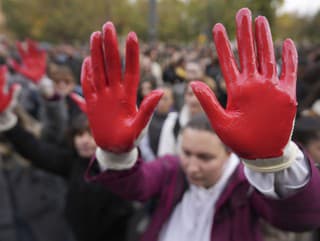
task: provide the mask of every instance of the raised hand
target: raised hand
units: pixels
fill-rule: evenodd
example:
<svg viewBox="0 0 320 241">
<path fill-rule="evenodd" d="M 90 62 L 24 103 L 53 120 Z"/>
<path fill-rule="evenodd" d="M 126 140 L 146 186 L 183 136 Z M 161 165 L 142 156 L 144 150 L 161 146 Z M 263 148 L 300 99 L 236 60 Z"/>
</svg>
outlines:
<svg viewBox="0 0 320 241">
<path fill-rule="evenodd" d="M 229 43 L 225 29 L 222 24 L 216 24 L 213 29 L 213 36 L 224 78 L 227 86 L 228 100 L 226 109 L 221 107 L 215 96 L 205 84 L 197 82 L 191 84 L 193 90 L 209 118 L 214 129 L 224 143 L 240 156 L 246 159 L 272 158 L 282 156 L 284 149 L 289 142 L 294 122 L 297 104 L 296 99 L 297 53 L 293 41 L 289 39 L 284 41 L 282 53 L 282 73 L 278 79 L 272 38 L 268 22 L 265 17 L 260 16 L 255 19 L 255 38 L 253 34 L 251 21 L 251 11 L 245 8 L 238 11 L 236 16 L 237 38 L 240 66 L 238 67 Z"/>
<path fill-rule="evenodd" d="M 122 75 L 120 55 L 118 49 L 116 30 L 111 22 L 106 22 L 103 27 L 102 32 L 99 31 L 92 33 L 90 43 L 91 56 L 85 59 L 82 68 L 81 81 L 87 108 L 87 114 L 94 139 L 100 148 L 116 153 L 121 153 L 129 151 L 135 146 L 135 142 L 148 123 L 155 108 L 163 93 L 159 90 L 153 91 L 144 99 L 139 110 L 136 108 L 136 99 L 139 80 L 139 48 L 137 36 L 134 32 L 130 32 L 127 37 L 126 46 L 125 69 Z"/>
<path fill-rule="evenodd" d="M 45 75 L 46 71 L 46 61 L 47 55 L 45 51 L 39 49 L 38 44 L 34 41 L 28 39 L 26 42 L 27 49 L 23 48 L 23 47 L 21 42 L 17 42 L 16 46 L 17 46 L 18 51 L 21 58 L 21 64 L 20 64 L 14 60 L 10 61 L 11 66 L 18 72 L 26 77 L 35 83 L 38 84 L 42 77 Z"/>
<path fill-rule="evenodd" d="M 84 98 L 78 94 L 74 92 L 73 92 L 69 94 L 70 98 L 74 101 L 83 113 L 87 113 L 87 108 L 86 103 Z"/>
<path fill-rule="evenodd" d="M 9 91 L 5 91 L 6 81 L 6 76 L 7 70 L 6 66 L 1 66 L 0 69 L 0 114 L 9 109 L 13 104 L 17 95 L 17 93 L 20 88 L 21 87 L 17 84 L 13 84 L 9 89 Z"/>
</svg>

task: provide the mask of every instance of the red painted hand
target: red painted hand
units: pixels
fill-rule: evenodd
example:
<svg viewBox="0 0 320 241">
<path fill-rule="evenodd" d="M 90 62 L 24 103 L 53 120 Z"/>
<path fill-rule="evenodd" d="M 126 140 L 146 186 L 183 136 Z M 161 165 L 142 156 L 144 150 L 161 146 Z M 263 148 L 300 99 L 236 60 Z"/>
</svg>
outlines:
<svg viewBox="0 0 320 241">
<path fill-rule="evenodd" d="M 277 75 L 273 44 L 270 29 L 266 17 L 258 16 L 255 21 L 255 40 L 252 33 L 251 14 L 250 9 L 240 9 L 236 16 L 238 49 L 239 53 L 240 67 L 239 69 L 231 49 L 226 32 L 222 24 L 216 24 L 213 29 L 213 35 L 222 72 L 227 85 L 228 99 L 226 110 L 221 107 L 215 96 L 205 84 L 196 81 L 191 84 L 193 90 L 210 120 L 213 128 L 225 144 L 240 156 L 247 159 L 280 157 L 291 136 L 297 106 L 296 97 L 297 53 L 293 42 L 289 38 L 284 42 L 282 56 L 282 72 L 279 79 Z"/>
<path fill-rule="evenodd" d="M 135 142 L 147 124 L 158 102 L 162 95 L 162 91 L 154 91 L 147 96 L 142 103 L 139 111 L 136 106 L 136 97 L 139 80 L 139 49 L 137 35 L 133 32 L 128 34 L 126 45 L 126 57 L 124 74 L 122 76 L 120 56 L 118 49 L 116 30 L 111 22 L 107 22 L 103 27 L 102 32 L 94 32 L 91 36 L 90 46 L 91 50 L 91 56 L 86 58 L 82 67 L 82 86 L 87 108 L 87 114 L 92 132 L 97 145 L 103 149 L 116 153 L 120 153 L 129 151 L 135 146 Z"/>
<path fill-rule="evenodd" d="M 9 108 L 12 104 L 12 103 L 17 96 L 18 89 L 21 87 L 17 84 L 13 84 L 10 88 L 8 92 L 4 91 L 6 83 L 6 76 L 7 70 L 6 66 L 1 66 L 0 69 L 0 113 L 2 113 Z"/>
<path fill-rule="evenodd" d="M 16 71 L 23 75 L 32 81 L 36 84 L 38 84 L 42 77 L 45 75 L 46 71 L 46 61 L 47 55 L 45 51 L 38 48 L 38 44 L 34 41 L 28 39 L 27 42 L 27 47 L 28 48 L 24 49 L 21 42 L 17 42 L 17 44 L 16 45 L 21 58 L 21 64 L 13 60 L 11 60 L 11 65 L 15 70 Z"/>
</svg>

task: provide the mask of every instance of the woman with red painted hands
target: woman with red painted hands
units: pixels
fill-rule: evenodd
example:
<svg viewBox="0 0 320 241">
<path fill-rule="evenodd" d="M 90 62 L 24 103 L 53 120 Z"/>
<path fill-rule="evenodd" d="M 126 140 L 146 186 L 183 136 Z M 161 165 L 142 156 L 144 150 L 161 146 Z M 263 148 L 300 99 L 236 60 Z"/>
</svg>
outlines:
<svg viewBox="0 0 320 241">
<path fill-rule="evenodd" d="M 226 109 L 221 107 L 213 94 L 205 84 L 195 81 L 191 85 L 210 121 L 212 128 L 204 116 L 196 116 L 181 131 L 181 151 L 178 157 L 166 156 L 147 164 L 138 157 L 137 145 L 161 96 L 161 91 L 154 91 L 144 100 L 139 110 L 136 107 L 136 93 L 139 77 L 139 52 L 137 36 L 133 33 L 128 34 L 126 49 L 126 68 L 122 75 L 115 29 L 111 23 L 105 23 L 102 32 L 94 32 L 91 38 L 91 56 L 86 59 L 83 65 L 82 83 L 86 104 L 86 109 L 93 135 L 97 144 L 96 159 L 91 162 L 87 172 L 87 179 L 95 182 L 99 182 L 124 198 L 143 201 L 157 197 L 159 201 L 146 231 L 141 239 L 150 241 L 157 240 L 164 241 L 181 240 L 258 241 L 262 240 L 258 220 L 262 218 L 281 229 L 296 231 L 314 228 L 320 226 L 320 211 L 319 194 L 320 177 L 314 166 L 294 143 L 290 141 L 297 106 L 295 94 L 297 63 L 297 55 L 295 47 L 291 40 L 284 41 L 282 59 L 283 63 L 281 77 L 277 77 L 272 38 L 267 20 L 263 17 L 256 17 L 254 37 L 251 24 L 251 12 L 247 9 L 241 9 L 237 14 L 236 19 L 240 66 L 238 67 L 230 47 L 228 38 L 222 23 L 214 26 L 213 35 L 224 77 L 227 83 L 228 101 Z"/>
</svg>

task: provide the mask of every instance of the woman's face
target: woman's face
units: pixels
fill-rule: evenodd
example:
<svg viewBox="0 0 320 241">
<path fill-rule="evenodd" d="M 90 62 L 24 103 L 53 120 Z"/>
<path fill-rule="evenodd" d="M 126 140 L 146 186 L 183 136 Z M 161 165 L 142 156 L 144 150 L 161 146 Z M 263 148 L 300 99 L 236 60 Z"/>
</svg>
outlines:
<svg viewBox="0 0 320 241">
<path fill-rule="evenodd" d="M 157 112 L 160 113 L 165 114 L 169 112 L 170 112 L 171 107 L 173 106 L 174 102 L 173 92 L 171 88 L 166 87 L 162 88 L 162 89 L 164 93 L 159 102 L 157 108 Z"/>
<path fill-rule="evenodd" d="M 55 89 L 58 94 L 62 96 L 66 96 L 70 94 L 75 87 L 75 83 L 67 78 L 61 78 L 54 81 L 54 83 Z"/>
<path fill-rule="evenodd" d="M 95 152 L 96 148 L 96 144 L 93 137 L 92 136 L 88 131 L 83 132 L 83 133 L 75 135 L 74 140 L 74 145 L 77 152 L 80 157 L 85 158 L 89 158 L 93 156 Z"/>
<path fill-rule="evenodd" d="M 199 130 L 190 128 L 186 128 L 182 133 L 181 140 L 181 152 L 180 156 L 181 164 L 183 170 L 189 182 L 189 183 L 206 188 L 209 188 L 215 184 L 220 178 L 222 174 L 224 166 L 229 157 L 230 153 L 226 148 L 217 135 L 211 132 L 204 130 Z"/>
<path fill-rule="evenodd" d="M 193 116 L 197 114 L 202 112 L 203 111 L 200 103 L 195 95 L 192 90 L 191 86 L 189 85 L 185 94 L 185 103 L 189 108 L 191 116 Z"/>
</svg>

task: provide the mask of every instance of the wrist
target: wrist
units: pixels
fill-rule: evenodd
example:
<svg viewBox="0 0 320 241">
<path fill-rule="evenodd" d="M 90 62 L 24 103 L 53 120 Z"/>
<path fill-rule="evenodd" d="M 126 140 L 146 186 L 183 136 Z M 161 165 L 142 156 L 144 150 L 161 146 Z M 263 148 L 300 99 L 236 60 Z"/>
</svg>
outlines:
<svg viewBox="0 0 320 241">
<path fill-rule="evenodd" d="M 294 142 L 290 141 L 289 141 L 287 145 L 285 147 L 283 151 L 283 155 L 279 157 L 267 158 L 260 158 L 252 160 L 247 159 L 243 158 L 240 158 L 243 162 L 246 167 L 254 171 L 258 172 L 269 173 L 278 172 L 290 167 L 296 156 L 298 152 L 298 148 L 296 144 Z"/>
<path fill-rule="evenodd" d="M 130 152 L 120 153 L 121 154 L 114 153 L 104 150 L 99 147 L 96 150 L 96 157 L 101 170 L 104 171 L 108 169 L 111 170 L 124 170 L 129 169 L 134 166 L 135 163 L 138 157 L 138 152 L 137 148 L 135 148 L 129 151 Z"/>
</svg>

